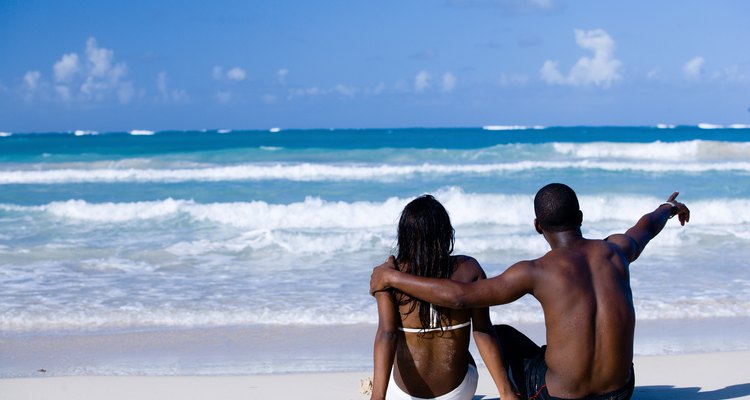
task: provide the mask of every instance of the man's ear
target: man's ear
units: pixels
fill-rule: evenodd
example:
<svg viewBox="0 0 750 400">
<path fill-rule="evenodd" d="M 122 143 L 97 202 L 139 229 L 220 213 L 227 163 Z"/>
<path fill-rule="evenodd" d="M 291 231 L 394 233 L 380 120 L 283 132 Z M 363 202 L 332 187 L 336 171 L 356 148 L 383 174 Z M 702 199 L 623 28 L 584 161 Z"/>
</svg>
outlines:
<svg viewBox="0 0 750 400">
<path fill-rule="evenodd" d="M 535 217 L 534 222 L 534 227 L 538 234 L 543 234 L 543 231 L 541 226 L 537 219 Z"/>
<path fill-rule="evenodd" d="M 579 214 L 579 218 L 578 225 L 581 226 L 582 224 L 583 219 L 583 215 L 582 211 L 579 210 L 578 212 Z"/>
</svg>

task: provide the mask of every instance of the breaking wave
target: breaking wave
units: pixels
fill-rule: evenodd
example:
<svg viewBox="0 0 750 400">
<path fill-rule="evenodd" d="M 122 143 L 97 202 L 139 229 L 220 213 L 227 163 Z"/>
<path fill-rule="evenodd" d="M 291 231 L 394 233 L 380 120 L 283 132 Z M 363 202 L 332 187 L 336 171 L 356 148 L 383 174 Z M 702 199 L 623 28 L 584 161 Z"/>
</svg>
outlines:
<svg viewBox="0 0 750 400">
<path fill-rule="evenodd" d="M 329 201 L 316 197 L 307 197 L 304 201 L 287 204 L 274 204 L 263 201 L 216 203 L 203 204 L 188 200 L 165 199 L 160 201 L 91 203 L 81 200 L 71 200 L 36 206 L 21 206 L 9 204 L 0 204 L 0 212 L 46 213 L 52 216 L 72 221 L 89 221 L 109 223 L 187 216 L 196 221 L 203 221 L 254 229 L 327 229 L 331 228 L 358 229 L 394 225 L 402 209 L 412 198 L 391 197 L 381 202 L 358 201 L 354 202 Z M 466 193 L 458 188 L 448 188 L 434 193 L 450 213 L 454 225 L 481 225 L 526 226 L 533 218 L 533 196 L 519 195 Z M 580 197 L 581 207 L 585 214 L 585 221 L 619 221 L 634 222 L 645 213 L 651 211 L 664 200 L 655 197 L 638 196 L 591 195 Z M 721 198 L 693 201 L 689 202 L 693 215 L 711 216 L 709 218 L 692 220 L 691 225 L 738 225 L 750 223 L 750 199 L 733 199 Z M 613 209 L 620 212 L 612 213 Z"/>
</svg>

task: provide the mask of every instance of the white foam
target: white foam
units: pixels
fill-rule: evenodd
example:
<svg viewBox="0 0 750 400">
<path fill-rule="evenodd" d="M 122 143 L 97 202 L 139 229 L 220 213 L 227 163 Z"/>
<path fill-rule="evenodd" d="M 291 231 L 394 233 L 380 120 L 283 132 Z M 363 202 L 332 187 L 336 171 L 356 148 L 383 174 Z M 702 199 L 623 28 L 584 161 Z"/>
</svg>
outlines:
<svg viewBox="0 0 750 400">
<path fill-rule="evenodd" d="M 67 219 L 75 220 L 109 222 L 118 222 L 149 219 L 163 217 L 175 214 L 181 205 L 187 202 L 177 201 L 171 199 L 167 199 L 162 201 L 122 203 L 90 203 L 80 200 L 71 200 L 63 202 L 54 202 L 42 207 L 45 211 L 57 216 L 63 217 Z"/>
<path fill-rule="evenodd" d="M 667 172 L 696 172 L 729 171 L 750 172 L 750 161 L 720 162 L 673 162 L 655 161 L 647 162 L 615 161 L 597 161 L 585 159 L 572 161 L 524 161 L 505 163 L 471 164 L 436 164 L 404 165 L 384 164 L 368 165 L 350 164 L 246 164 L 216 167 L 175 169 L 141 169 L 131 168 L 31 170 L 6 170 L 0 177 L 0 184 L 59 184 L 64 183 L 131 182 L 250 181 L 275 180 L 308 181 L 389 181 L 426 175 L 439 176 L 465 174 L 496 174 L 534 170 L 557 170 L 570 169 L 616 171 Z M 609 150 L 593 149 L 600 157 L 606 157 L 607 152 L 633 156 L 637 154 L 637 149 L 620 151 L 613 148 Z M 735 149 L 741 156 L 749 146 L 739 144 Z M 569 150 L 575 154 L 586 154 L 586 147 Z M 678 159 L 680 155 L 674 154 L 671 159 Z M 656 158 L 658 153 L 652 153 L 651 157 Z"/>
<path fill-rule="evenodd" d="M 520 130 L 531 130 L 529 129 L 537 130 L 541 130 L 546 128 L 545 126 L 539 125 L 528 126 L 522 125 L 488 125 L 481 127 L 485 130 L 492 131 L 497 131 Z"/>
<path fill-rule="evenodd" d="M 10 132 L 0 132 L 0 137 L 7 137 L 12 136 L 12 133 Z"/>
<path fill-rule="evenodd" d="M 142 130 L 134 129 L 130 131 L 129 132 L 130 135 L 139 136 L 148 136 L 153 135 L 156 133 L 154 131 L 146 130 Z"/>
<path fill-rule="evenodd" d="M 750 124 L 743 124 L 737 123 L 726 125 L 715 124 L 705 123 L 701 123 L 697 125 L 701 129 L 709 129 L 707 130 L 714 129 L 750 129 Z"/>
<path fill-rule="evenodd" d="M 46 213 L 72 221 L 92 221 L 110 223 L 182 216 L 187 216 L 196 221 L 204 221 L 251 229 L 364 229 L 395 226 L 402 208 L 412 199 L 392 197 L 380 202 L 359 201 L 355 202 L 328 201 L 315 197 L 307 197 L 304 201 L 287 204 L 272 204 L 262 201 L 201 204 L 190 200 L 173 200 L 115 203 L 91 203 L 81 200 L 71 200 L 39 206 L 24 206 L 0 204 L 0 210 L 13 212 Z M 450 188 L 434 193 L 450 213 L 454 226 L 527 226 L 534 218 L 532 196 L 520 195 L 466 193 L 457 188 Z M 651 196 L 587 195 L 579 198 L 586 222 L 617 221 L 633 223 L 642 215 L 655 209 L 664 200 Z M 690 207 L 694 216 L 690 226 L 732 226 L 750 224 L 750 199 L 718 199 L 690 201 Z"/>
<path fill-rule="evenodd" d="M 622 159 L 645 160 L 664 160 L 681 161 L 680 165 L 690 166 L 687 162 L 697 160 L 708 160 L 727 161 L 734 160 L 741 161 L 750 160 L 750 142 L 730 142 L 693 140 L 682 142 L 663 142 L 659 141 L 648 143 L 622 143 L 602 142 L 580 143 L 554 143 L 553 147 L 557 153 L 578 158 L 589 159 Z M 716 164 L 717 167 L 722 164 Z"/>
<path fill-rule="evenodd" d="M 136 302 L 113 309 L 107 309 L 97 305 L 80 304 L 76 310 L 69 306 L 54 311 L 40 310 L 14 310 L 0 315 L 0 330 L 7 332 L 21 331 L 82 330 L 155 327 L 201 327 L 267 325 L 310 325 L 317 326 L 334 325 L 373 324 L 377 322 L 377 309 L 367 295 L 357 296 L 350 295 L 346 303 L 324 302 L 305 302 L 297 305 L 285 300 L 283 305 L 275 304 L 279 298 L 250 307 L 226 304 L 221 305 L 215 304 L 198 306 L 191 304 L 180 305 L 170 300 L 170 307 L 155 307 Z M 735 318 L 750 317 L 750 302 L 728 299 L 716 301 L 705 298 L 687 298 L 669 302 L 635 297 L 634 302 L 637 315 L 640 321 L 677 319 L 690 320 L 709 318 Z M 490 311 L 492 320 L 507 323 L 543 323 L 543 314 L 535 302 L 522 300 Z"/>
<path fill-rule="evenodd" d="M 225 134 L 230 133 L 233 131 L 230 129 L 219 129 L 218 128 L 217 133 L 221 134 Z"/>
<path fill-rule="evenodd" d="M 269 132 L 273 133 L 277 133 L 281 131 L 281 128 L 277 127 L 273 127 L 269 129 Z"/>
<path fill-rule="evenodd" d="M 264 307 L 246 309 L 232 308 L 225 310 L 216 310 L 206 309 L 197 311 L 192 309 L 165 310 L 157 308 L 151 308 L 140 305 L 133 307 L 123 307 L 117 310 L 105 310 L 90 308 L 71 311 L 58 311 L 53 316 L 45 313 L 24 312 L 16 313 L 5 313 L 0 316 L 0 330 L 6 331 L 61 330 L 82 330 L 157 327 L 200 327 L 256 325 L 285 325 L 292 324 L 315 325 L 331 325 L 373 323 L 377 317 L 377 310 L 370 306 L 366 311 L 353 312 L 326 304 L 305 306 L 271 309 Z"/>
<path fill-rule="evenodd" d="M 705 123 L 699 123 L 697 128 L 709 130 L 716 129 L 722 129 L 725 127 L 722 125 L 713 124 Z"/>
<path fill-rule="evenodd" d="M 91 130 L 76 130 L 73 132 L 75 136 L 96 135 L 99 133 L 99 132 Z"/>
<path fill-rule="evenodd" d="M 746 317 L 750 316 L 750 302 L 742 301 L 738 302 L 736 298 L 732 297 L 718 298 L 711 298 L 696 296 L 676 298 L 666 300 L 644 299 L 635 297 L 634 301 L 637 313 L 639 319 L 648 320 L 673 319 L 725 318 L 738 317 Z"/>
<path fill-rule="evenodd" d="M 655 126 L 659 129 L 673 129 L 677 127 L 675 126 L 677 125 L 660 123 Z"/>
</svg>

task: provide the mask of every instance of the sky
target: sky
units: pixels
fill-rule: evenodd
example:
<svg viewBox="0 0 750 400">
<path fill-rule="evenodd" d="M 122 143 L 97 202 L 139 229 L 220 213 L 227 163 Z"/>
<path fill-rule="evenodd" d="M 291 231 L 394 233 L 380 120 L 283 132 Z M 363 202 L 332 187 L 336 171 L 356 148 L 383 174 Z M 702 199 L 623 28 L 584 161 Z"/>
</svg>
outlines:
<svg viewBox="0 0 750 400">
<path fill-rule="evenodd" d="M 406 0 L 140 1 L 68 1 L 0 0 L 0 132 L 99 131 L 204 129 L 462 127 L 493 125 L 584 125 L 721 124 L 750 124 L 750 2 L 742 0 L 621 0 Z"/>
</svg>

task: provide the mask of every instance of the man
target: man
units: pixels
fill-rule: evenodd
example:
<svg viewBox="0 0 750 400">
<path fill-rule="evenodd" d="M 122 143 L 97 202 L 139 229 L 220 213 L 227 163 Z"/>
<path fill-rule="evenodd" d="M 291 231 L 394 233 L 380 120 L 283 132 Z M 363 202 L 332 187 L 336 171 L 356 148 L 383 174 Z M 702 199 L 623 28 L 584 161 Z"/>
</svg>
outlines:
<svg viewBox="0 0 750 400">
<path fill-rule="evenodd" d="M 374 269 L 370 284 L 371 293 L 388 288 L 394 288 L 431 303 L 454 308 L 475 308 L 509 303 L 527 294 L 533 295 L 541 304 L 545 318 L 547 345 L 540 348 L 518 331 L 505 325 L 496 327 L 512 378 L 522 396 L 529 399 L 630 399 L 635 385 L 632 365 L 635 316 L 629 279 L 629 265 L 638 258 L 645 247 L 662 229 L 670 218 L 677 216 L 682 225 L 689 221 L 689 209 L 675 200 L 679 192 L 674 193 L 654 211 L 645 215 L 625 233 L 613 235 L 601 241 L 583 238 L 580 228 L 583 217 L 575 192 L 565 184 L 553 183 L 541 188 L 534 199 L 535 214 L 534 227 L 550 244 L 551 250 L 541 258 L 518 262 L 496 277 L 471 283 L 418 277 L 395 271 L 393 258 Z"/>
</svg>

